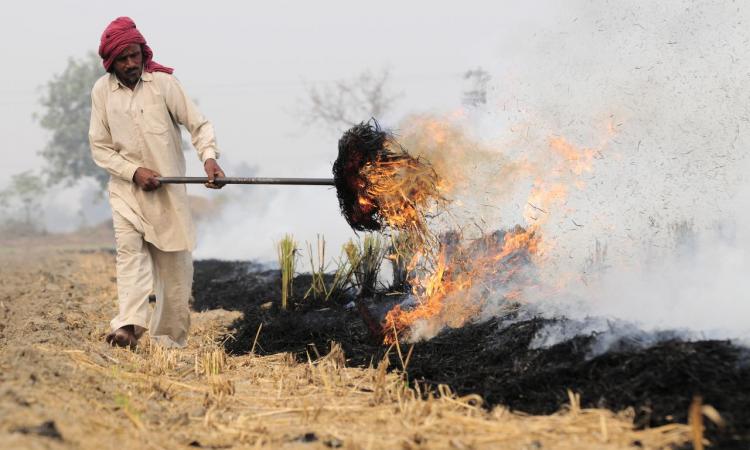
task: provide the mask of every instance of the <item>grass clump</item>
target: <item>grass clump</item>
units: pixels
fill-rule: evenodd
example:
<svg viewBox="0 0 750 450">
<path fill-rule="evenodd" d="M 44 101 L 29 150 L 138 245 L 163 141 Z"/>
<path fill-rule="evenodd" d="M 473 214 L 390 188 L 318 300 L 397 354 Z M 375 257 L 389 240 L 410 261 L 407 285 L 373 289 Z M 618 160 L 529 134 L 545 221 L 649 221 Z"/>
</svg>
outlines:
<svg viewBox="0 0 750 450">
<path fill-rule="evenodd" d="M 379 271 L 387 249 L 383 240 L 379 235 L 371 234 L 367 234 L 363 239 L 359 240 L 352 239 L 344 245 L 344 252 L 354 277 L 353 283 L 355 288 L 359 289 L 361 296 L 372 296 L 375 292 Z"/>
<path fill-rule="evenodd" d="M 326 274 L 327 266 L 325 262 L 325 247 L 326 245 L 324 236 L 317 235 L 317 251 L 314 255 L 312 244 L 308 243 L 308 252 L 310 260 L 311 272 L 311 285 L 304 297 L 305 299 L 312 298 L 318 300 L 328 301 L 342 295 L 351 278 L 352 272 L 351 266 L 346 258 L 339 258 L 336 265 L 336 269 L 330 282 L 326 283 Z"/>
<path fill-rule="evenodd" d="M 387 258 L 391 264 L 392 272 L 392 284 L 390 289 L 394 291 L 405 291 L 408 287 L 409 278 L 411 273 L 414 269 L 415 259 L 417 252 L 415 241 L 410 233 L 403 232 L 390 235 L 390 243 L 387 252 Z"/>
<path fill-rule="evenodd" d="M 293 283 L 296 263 L 297 249 L 297 244 L 292 235 L 286 234 L 277 245 L 278 257 L 281 275 L 281 309 L 285 311 L 288 307 L 288 300 L 293 291 Z"/>
</svg>

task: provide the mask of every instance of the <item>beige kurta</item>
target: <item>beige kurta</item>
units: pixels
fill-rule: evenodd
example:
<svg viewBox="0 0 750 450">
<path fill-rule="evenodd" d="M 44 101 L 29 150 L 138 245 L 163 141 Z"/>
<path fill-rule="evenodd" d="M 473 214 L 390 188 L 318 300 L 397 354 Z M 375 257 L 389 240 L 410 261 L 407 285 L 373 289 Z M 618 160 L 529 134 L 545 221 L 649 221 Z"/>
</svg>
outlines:
<svg viewBox="0 0 750 450">
<path fill-rule="evenodd" d="M 144 167 L 155 171 L 164 176 L 185 176 L 185 159 L 181 146 L 180 124 L 184 125 L 191 134 L 193 146 L 197 149 L 201 161 L 219 157 L 213 127 L 197 109 L 174 76 L 160 72 L 143 72 L 141 80 L 132 91 L 120 83 L 114 74 L 106 74 L 95 83 L 92 92 L 92 109 L 89 136 L 94 162 L 111 174 L 109 185 L 110 202 L 113 210 L 132 222 L 138 221 L 143 227 L 144 239 L 162 251 L 193 251 L 195 244 L 195 233 L 184 185 L 165 185 L 155 191 L 147 192 L 140 189 L 132 180 L 137 167 Z"/>
</svg>

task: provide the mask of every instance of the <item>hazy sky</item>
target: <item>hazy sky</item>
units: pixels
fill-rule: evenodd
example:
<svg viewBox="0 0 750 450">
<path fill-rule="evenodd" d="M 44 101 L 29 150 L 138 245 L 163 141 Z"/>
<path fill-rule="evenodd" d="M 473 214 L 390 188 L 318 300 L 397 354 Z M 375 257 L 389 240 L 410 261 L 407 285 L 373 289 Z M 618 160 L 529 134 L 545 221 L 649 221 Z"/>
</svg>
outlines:
<svg viewBox="0 0 750 450">
<path fill-rule="evenodd" d="M 97 49 L 101 32 L 111 20 L 123 14 L 132 17 L 155 53 L 156 61 L 175 68 L 175 74 L 215 127 L 223 158 L 219 161 L 228 169 L 256 166 L 258 176 L 297 176 L 330 177 L 331 164 L 336 156 L 337 133 L 330 130 L 317 131 L 304 128 L 296 114 L 309 84 L 349 78 L 367 70 L 390 69 L 393 90 L 402 95 L 391 117 L 379 118 L 389 125 L 405 112 L 451 110 L 460 107 L 464 71 L 481 66 L 498 73 L 511 64 L 517 37 L 529 37 L 557 22 L 570 20 L 555 1 L 535 2 L 533 6 L 514 1 L 411 2 L 295 1 L 257 2 L 223 1 L 132 1 L 121 3 L 93 1 L 30 1 L 5 6 L 0 21 L 0 38 L 5 70 L 0 71 L 0 121 L 5 139 L 2 149 L 3 163 L 0 167 L 0 188 L 12 174 L 41 167 L 43 162 L 37 153 L 49 137 L 31 117 L 40 110 L 38 100 L 43 83 L 65 68 L 67 60 Z M 231 187 L 232 202 L 244 204 L 247 216 L 260 215 L 259 209 L 270 197 L 281 206 L 274 219 L 280 224 L 262 220 L 256 226 L 268 227 L 268 233 L 294 232 L 300 224 L 296 210 L 307 208 L 309 214 L 320 214 L 320 225 L 305 223 L 311 229 L 342 238 L 352 235 L 338 211 L 334 193 L 323 188 L 245 187 Z M 63 192 L 47 202 L 46 217 L 50 229 L 64 229 L 84 202 L 79 193 Z M 200 163 L 188 154 L 188 174 L 200 175 Z M 272 243 L 262 243 L 270 252 Z M 97 217 L 107 213 L 100 208 Z M 197 192 L 209 196 L 218 194 Z"/>
<path fill-rule="evenodd" d="M 4 6 L 2 17 L 1 43 L 5 69 L 0 74 L 0 116 L 6 142 L 2 149 L 4 157 L 0 178 L 41 164 L 36 153 L 47 137 L 30 116 L 38 109 L 39 89 L 50 77 L 64 69 L 68 57 L 77 57 L 97 48 L 101 32 L 110 21 L 121 14 L 131 16 L 152 47 L 157 61 L 175 68 L 175 73 L 216 127 L 221 148 L 229 159 L 261 166 L 264 175 L 287 175 L 277 169 L 315 176 L 327 176 L 329 164 L 335 157 L 335 136 L 305 135 L 294 115 L 297 99 L 304 97 L 304 83 L 348 78 L 366 69 L 391 68 L 395 87 L 404 94 L 400 107 L 408 109 L 446 107 L 459 103 L 461 73 L 482 63 L 501 61 L 501 47 L 510 27 L 539 27 L 554 17 L 552 2 L 539 3 L 536 7 L 521 6 L 519 2 L 430 2 L 279 1 L 275 2 L 131 1 L 119 4 L 94 1 L 29 1 Z"/>
</svg>

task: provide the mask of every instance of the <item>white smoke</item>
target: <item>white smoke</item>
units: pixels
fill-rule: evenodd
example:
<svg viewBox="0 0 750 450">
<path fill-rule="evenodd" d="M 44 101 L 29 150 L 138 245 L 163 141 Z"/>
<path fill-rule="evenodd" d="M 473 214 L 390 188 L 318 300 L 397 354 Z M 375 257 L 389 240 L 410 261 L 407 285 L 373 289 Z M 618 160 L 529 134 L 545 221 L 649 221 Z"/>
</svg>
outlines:
<svg viewBox="0 0 750 450">
<path fill-rule="evenodd" d="M 314 249 L 318 234 L 326 239 L 326 260 L 338 257 L 337 251 L 353 233 L 340 213 L 335 190 L 331 187 L 319 186 L 300 186 L 230 185 L 217 192 L 207 192 L 199 188 L 191 190 L 194 194 L 207 196 L 220 205 L 215 216 L 200 221 L 198 226 L 199 244 L 193 256 L 197 258 L 214 258 L 228 260 L 253 260 L 272 265 L 276 264 L 275 244 L 287 234 L 292 234 L 301 250 L 300 271 L 309 270 L 309 266 L 306 243 L 312 243 Z M 245 164 L 233 164 L 229 158 L 220 162 L 227 175 L 244 177 L 280 175 L 259 173 L 258 169 Z M 280 174 L 286 176 L 306 176 L 322 172 L 321 168 L 315 167 L 307 174 Z"/>
<path fill-rule="evenodd" d="M 529 163 L 530 168 L 514 179 L 510 190 L 476 202 L 493 180 L 480 173 L 488 167 L 477 163 L 472 198 L 459 199 L 464 225 L 469 217 L 489 231 L 538 221 L 546 248 L 538 266 L 537 281 L 524 289 L 522 317 L 569 318 L 542 330 L 533 345 L 548 346 L 578 334 L 600 333 L 598 352 L 623 337 L 645 344 L 676 335 L 691 339 L 730 339 L 747 344 L 750 340 L 750 232 L 748 153 L 750 146 L 750 31 L 747 27 L 750 5 L 734 2 L 589 2 L 575 2 L 549 33 L 509 35 L 499 67 L 492 72 L 494 82 L 486 106 L 452 115 L 449 121 L 509 161 Z M 556 164 L 548 139 L 560 136 L 577 148 L 596 150 L 591 171 L 574 172 Z M 568 187 L 564 202 L 545 205 L 529 220 L 526 200 L 533 184 L 563 183 Z M 503 295 L 497 295 L 487 301 L 483 318 L 502 310 Z"/>
<path fill-rule="evenodd" d="M 734 2 L 667 2 L 588 2 L 573 10 L 576 17 L 553 34 L 537 37 L 522 48 L 530 53 L 507 69 L 516 75 L 497 87 L 495 99 L 504 105 L 513 97 L 523 106 L 514 108 L 536 132 L 564 135 L 583 146 L 596 146 L 600 140 L 595 134 L 605 118 L 612 119 L 616 133 L 604 147 L 581 191 L 572 191 L 564 206 L 551 210 L 543 234 L 555 246 L 543 265 L 541 284 L 524 292 L 531 311 L 549 317 L 567 316 L 579 324 L 545 330 L 536 345 L 550 345 L 577 333 L 604 332 L 624 336 L 624 327 L 611 327 L 612 320 L 635 324 L 643 331 L 677 330 L 689 338 L 729 338 L 750 343 L 750 241 L 747 230 L 750 225 L 747 151 L 750 146 L 750 75 L 748 71 L 750 32 L 746 27 L 750 6 Z M 527 152 L 544 152 L 544 146 L 528 146 Z M 486 117 L 480 126 L 489 126 Z"/>
</svg>

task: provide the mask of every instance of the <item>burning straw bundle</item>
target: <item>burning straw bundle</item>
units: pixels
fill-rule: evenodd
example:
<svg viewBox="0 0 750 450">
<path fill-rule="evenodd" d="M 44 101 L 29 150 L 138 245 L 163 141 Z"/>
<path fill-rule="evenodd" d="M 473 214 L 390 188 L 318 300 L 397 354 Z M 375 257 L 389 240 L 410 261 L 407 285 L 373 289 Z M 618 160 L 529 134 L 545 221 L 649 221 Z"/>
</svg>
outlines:
<svg viewBox="0 0 750 450">
<path fill-rule="evenodd" d="M 425 213 L 432 205 L 443 201 L 440 195 L 440 178 L 427 162 L 409 155 L 398 143 L 391 134 L 381 129 L 377 121 L 373 120 L 350 128 L 339 140 L 339 153 L 333 167 L 334 180 L 341 210 L 347 221 L 353 229 L 361 231 L 377 231 L 387 227 L 415 232 L 422 236 L 426 234 Z"/>
</svg>

